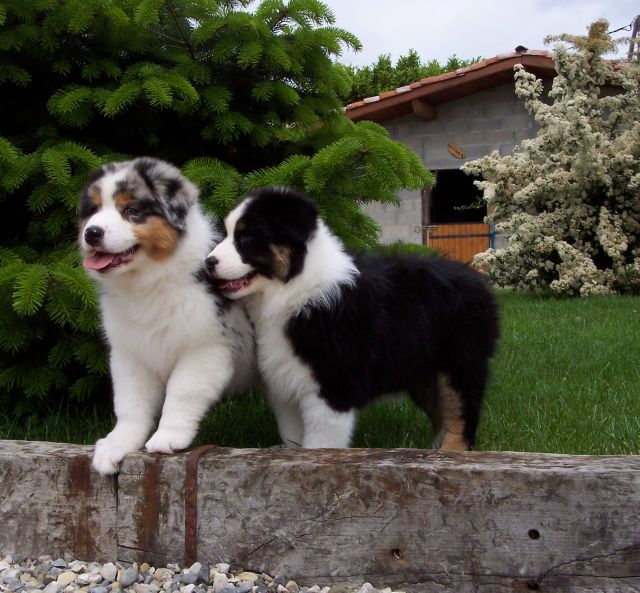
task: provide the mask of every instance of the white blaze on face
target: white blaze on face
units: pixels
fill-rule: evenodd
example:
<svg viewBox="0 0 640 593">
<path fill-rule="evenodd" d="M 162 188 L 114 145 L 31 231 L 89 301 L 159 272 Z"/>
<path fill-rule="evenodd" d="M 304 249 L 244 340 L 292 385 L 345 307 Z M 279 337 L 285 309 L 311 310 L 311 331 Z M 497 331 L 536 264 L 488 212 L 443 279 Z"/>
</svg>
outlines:
<svg viewBox="0 0 640 593">
<path fill-rule="evenodd" d="M 124 169 L 106 175 L 96 183 L 101 197 L 101 205 L 100 210 L 91 216 L 85 223 L 82 230 L 81 239 L 82 248 L 88 252 L 96 250 L 85 241 L 84 233 L 87 228 L 94 226 L 102 228 L 104 233 L 99 251 L 115 253 L 119 253 L 131 248 L 136 244 L 136 238 L 133 231 L 134 225 L 123 219 L 115 204 L 114 197 L 117 187 L 117 182 L 125 178 L 128 170 Z"/>
<path fill-rule="evenodd" d="M 218 244 L 210 254 L 218 259 L 218 263 L 216 267 L 216 276 L 222 279 L 236 279 L 245 276 L 253 271 L 253 267 L 243 262 L 241 257 L 235 246 L 234 239 L 235 228 L 238 221 L 244 214 L 251 199 L 246 199 L 228 215 L 225 221 L 227 236 L 220 244 Z"/>
</svg>

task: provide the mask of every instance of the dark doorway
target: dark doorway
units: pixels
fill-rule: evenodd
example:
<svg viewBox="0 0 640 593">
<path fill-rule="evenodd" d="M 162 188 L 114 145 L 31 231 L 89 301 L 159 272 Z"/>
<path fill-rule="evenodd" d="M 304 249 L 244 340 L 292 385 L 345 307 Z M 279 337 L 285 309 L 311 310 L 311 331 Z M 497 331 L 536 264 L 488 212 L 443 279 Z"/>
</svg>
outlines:
<svg viewBox="0 0 640 593">
<path fill-rule="evenodd" d="M 479 207 L 471 207 L 475 204 L 479 203 L 483 193 L 472 184 L 477 178 L 467 175 L 458 169 L 435 171 L 437 179 L 436 185 L 430 192 L 428 224 L 482 222 L 486 214 L 486 204 Z"/>
</svg>

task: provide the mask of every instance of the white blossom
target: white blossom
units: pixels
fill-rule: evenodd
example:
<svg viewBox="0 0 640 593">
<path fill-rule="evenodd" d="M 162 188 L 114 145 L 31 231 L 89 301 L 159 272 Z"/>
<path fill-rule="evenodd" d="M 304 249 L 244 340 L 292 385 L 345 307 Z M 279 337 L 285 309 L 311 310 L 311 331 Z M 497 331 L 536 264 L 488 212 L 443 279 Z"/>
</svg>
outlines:
<svg viewBox="0 0 640 593">
<path fill-rule="evenodd" d="M 488 271 L 498 285 L 525 290 L 547 287 L 559 293 L 581 295 L 640 292 L 640 67 L 637 62 L 613 63 L 602 57 L 615 46 L 608 33 L 608 22 L 601 20 L 590 25 L 588 36 L 563 35 L 549 40 L 561 42 L 553 49 L 557 74 L 547 98 L 543 98 L 543 83 L 519 65 L 515 67 L 516 93 L 541 127 L 536 138 L 522 141 L 512 156 L 502 156 L 496 151 L 463 167 L 466 172 L 482 178 L 477 183 L 491 212 L 485 220 L 509 236 L 506 248 L 484 252 L 474 257 L 474 264 Z"/>
</svg>

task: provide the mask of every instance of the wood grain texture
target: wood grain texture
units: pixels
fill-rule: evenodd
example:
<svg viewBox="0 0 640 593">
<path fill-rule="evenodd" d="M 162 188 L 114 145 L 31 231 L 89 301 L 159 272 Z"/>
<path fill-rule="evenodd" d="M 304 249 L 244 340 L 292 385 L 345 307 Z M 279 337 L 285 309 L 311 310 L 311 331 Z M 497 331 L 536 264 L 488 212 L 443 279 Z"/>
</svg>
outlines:
<svg viewBox="0 0 640 593">
<path fill-rule="evenodd" d="M 103 478 L 89 469 L 93 447 L 42 442 L 0 441 L 0 484 L 2 488 L 0 499 L 0 551 L 18 558 L 33 558 L 45 554 L 60 556 L 68 550 L 78 558 L 105 561 L 114 559 L 116 552 L 116 508 L 117 498 L 114 478 Z"/>
<path fill-rule="evenodd" d="M 427 244 L 437 249 L 449 258 L 466 263 L 471 263 L 474 255 L 488 249 L 490 245 L 490 226 L 483 223 L 444 223 L 435 225 L 428 230 Z"/>
<path fill-rule="evenodd" d="M 227 562 L 245 568 L 295 575 L 302 582 L 353 582 L 373 580 L 392 585 L 434 582 L 432 587 L 415 590 L 443 590 L 435 583 L 450 578 L 476 581 L 489 576 L 507 580 L 506 587 L 547 587 L 557 581 L 565 591 L 571 578 L 624 579 L 640 587 L 640 465 L 635 457 L 588 457 L 392 450 L 245 451 L 220 450 L 201 459 L 199 552 L 202 559 Z"/>
<path fill-rule="evenodd" d="M 359 584 L 365 581 L 400 588 L 408 593 L 456 591 L 462 593 L 640 591 L 640 456 L 588 457 L 557 455 L 476 452 L 454 453 L 414 450 L 242 450 L 215 448 L 201 455 L 197 465 L 197 537 L 190 547 L 204 563 L 229 562 L 234 568 L 285 575 L 303 584 Z M 87 471 L 91 447 L 0 441 L 0 479 L 2 483 L 0 550 L 21 557 L 62 553 L 67 549 L 84 559 L 183 563 L 185 555 L 185 489 L 188 453 L 170 456 L 135 454 L 125 458 L 117 482 Z"/>
<path fill-rule="evenodd" d="M 157 566 L 162 566 L 169 562 L 179 562 L 183 564 L 185 547 L 185 519 L 184 488 L 186 473 L 187 454 L 167 456 L 156 454 L 136 453 L 126 457 L 122 464 L 118 479 L 118 559 L 127 562 L 139 562 L 146 561 Z"/>
</svg>

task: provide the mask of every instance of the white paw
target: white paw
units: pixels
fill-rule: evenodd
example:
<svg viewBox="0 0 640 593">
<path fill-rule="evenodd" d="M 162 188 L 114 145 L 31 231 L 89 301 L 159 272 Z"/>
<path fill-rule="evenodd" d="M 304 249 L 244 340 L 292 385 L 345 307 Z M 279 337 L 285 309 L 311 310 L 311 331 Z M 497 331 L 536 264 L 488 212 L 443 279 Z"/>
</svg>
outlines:
<svg viewBox="0 0 640 593">
<path fill-rule="evenodd" d="M 196 434 L 193 431 L 176 428 L 159 428 L 145 444 L 146 450 L 151 453 L 164 453 L 169 454 L 186 449 L 191 443 Z"/>
<path fill-rule="evenodd" d="M 107 437 L 100 439 L 96 442 L 92 464 L 94 469 L 103 475 L 109 475 L 117 472 L 119 464 L 126 454 L 136 451 L 139 448 L 129 440 L 122 439 L 109 435 Z"/>
</svg>

